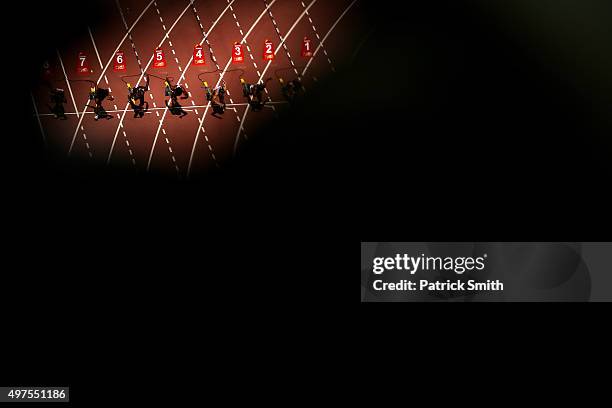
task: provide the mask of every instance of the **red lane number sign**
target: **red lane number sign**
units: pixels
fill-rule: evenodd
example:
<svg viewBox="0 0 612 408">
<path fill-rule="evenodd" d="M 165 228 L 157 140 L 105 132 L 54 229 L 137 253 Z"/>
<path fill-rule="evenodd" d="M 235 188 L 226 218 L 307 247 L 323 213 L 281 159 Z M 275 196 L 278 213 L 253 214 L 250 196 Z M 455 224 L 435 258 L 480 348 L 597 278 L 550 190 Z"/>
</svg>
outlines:
<svg viewBox="0 0 612 408">
<path fill-rule="evenodd" d="M 306 37 L 304 37 L 302 45 L 301 56 L 307 58 L 309 58 L 313 56 L 312 44 L 310 39 Z"/>
<path fill-rule="evenodd" d="M 205 60 L 202 46 L 198 44 L 197 43 L 194 47 L 193 56 L 193 65 L 205 65 Z"/>
<path fill-rule="evenodd" d="M 232 53 L 232 62 L 235 63 L 240 63 L 244 61 L 243 48 L 242 44 L 236 42 L 233 46 Z"/>
<path fill-rule="evenodd" d="M 264 60 L 274 60 L 275 55 L 274 44 L 269 40 L 265 40 L 264 44 L 263 57 Z"/>
<path fill-rule="evenodd" d="M 161 48 L 157 48 L 154 52 L 154 62 L 153 64 L 154 68 L 162 68 L 166 67 L 166 61 L 164 53 L 162 49 Z"/>
<path fill-rule="evenodd" d="M 83 52 L 79 52 L 78 54 L 77 67 L 77 73 L 80 74 L 86 75 L 91 73 L 89 66 L 88 59 L 87 55 Z"/>
<path fill-rule="evenodd" d="M 126 69 L 126 65 L 124 53 L 123 51 L 118 51 L 115 55 L 114 61 L 114 65 L 113 67 L 114 71 L 125 71 Z"/>
</svg>

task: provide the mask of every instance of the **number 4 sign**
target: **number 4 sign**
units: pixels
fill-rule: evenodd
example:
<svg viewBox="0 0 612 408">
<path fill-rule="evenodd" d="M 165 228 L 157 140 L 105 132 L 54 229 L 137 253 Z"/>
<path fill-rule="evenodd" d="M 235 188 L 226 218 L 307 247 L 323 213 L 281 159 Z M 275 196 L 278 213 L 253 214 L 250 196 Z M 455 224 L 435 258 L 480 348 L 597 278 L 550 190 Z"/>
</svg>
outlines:
<svg viewBox="0 0 612 408">
<path fill-rule="evenodd" d="M 87 55 L 83 52 L 79 52 L 78 54 L 77 69 L 77 73 L 79 74 L 86 75 L 91 73 L 89 67 Z"/>
<path fill-rule="evenodd" d="M 198 44 L 197 43 L 194 47 L 193 56 L 193 65 L 205 65 L 205 60 L 203 52 L 202 46 Z"/>
<path fill-rule="evenodd" d="M 301 55 L 302 57 L 309 58 L 313 56 L 313 54 L 311 40 L 306 37 L 304 37 L 302 45 Z"/>
<path fill-rule="evenodd" d="M 267 40 L 265 40 L 264 44 L 263 59 L 266 60 L 274 60 L 275 54 L 274 49 L 274 45 L 271 41 Z"/>
<path fill-rule="evenodd" d="M 125 71 L 126 69 L 126 65 L 123 51 L 118 51 L 115 56 L 114 61 L 114 68 L 113 66 L 114 71 Z"/>
<path fill-rule="evenodd" d="M 243 48 L 242 44 L 235 42 L 233 46 L 232 55 L 232 62 L 235 63 L 240 63 L 244 61 Z"/>
<path fill-rule="evenodd" d="M 162 49 L 161 48 L 157 48 L 154 52 L 154 62 L 153 64 L 154 68 L 162 68 L 166 67 L 166 61 L 164 53 Z"/>
</svg>

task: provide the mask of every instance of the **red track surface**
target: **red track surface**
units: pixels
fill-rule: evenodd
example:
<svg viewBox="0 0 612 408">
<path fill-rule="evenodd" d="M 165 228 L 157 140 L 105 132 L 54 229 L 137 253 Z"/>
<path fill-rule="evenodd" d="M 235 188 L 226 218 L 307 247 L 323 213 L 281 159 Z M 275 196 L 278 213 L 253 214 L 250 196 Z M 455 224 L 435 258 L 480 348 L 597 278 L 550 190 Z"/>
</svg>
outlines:
<svg viewBox="0 0 612 408">
<path fill-rule="evenodd" d="M 193 1 L 159 0 L 150 3 L 145 0 L 120 0 L 117 5 L 109 1 L 113 14 L 109 21 L 89 27 L 91 34 L 86 33 L 69 45 L 58 45 L 58 57 L 50 62 L 55 78 L 63 78 L 60 58 L 70 79 L 87 79 L 99 82 L 101 88 L 110 88 L 116 100 L 104 102 L 105 108 L 114 116 L 112 120 L 95 120 L 90 108 L 83 116 L 90 83 L 69 81 L 79 115 L 77 116 L 66 82 L 57 82 L 56 86 L 66 89 L 68 120 L 58 120 L 49 115 L 48 90 L 42 86 L 33 93 L 50 154 L 65 157 L 84 158 L 86 162 L 125 168 L 131 171 L 148 171 L 175 174 L 180 178 L 204 173 L 213 166 L 222 166 L 233 154 L 235 144 L 252 135 L 289 107 L 284 100 L 274 71 L 285 68 L 278 74 L 289 80 L 297 76 L 293 67 L 301 74 L 308 60 L 300 56 L 303 37 L 310 37 L 314 49 L 329 34 L 302 78 L 306 89 L 317 86 L 317 79 L 330 75 L 341 75 L 341 68 L 348 63 L 360 40 L 369 29 L 364 13 L 360 9 L 360 1 L 344 0 L 240 0 Z M 190 99 L 180 101 L 189 114 L 182 118 L 170 115 L 164 108 L 163 81 L 151 77 L 150 90 L 146 95 L 150 110 L 143 118 L 133 118 L 133 111 L 128 108 L 122 121 L 127 101 L 127 88 L 120 76 L 140 74 L 143 70 L 161 77 L 170 76 L 190 91 Z M 205 107 L 207 103 L 198 75 L 216 68 L 217 63 L 222 72 L 231 57 L 232 44 L 245 38 L 244 49 L 246 53 L 244 63 L 229 65 L 228 70 L 243 70 L 226 72 L 223 77 L 227 85 L 229 106 L 222 118 L 213 117 Z M 239 80 L 241 73 L 248 83 L 254 83 L 262 76 L 275 78 L 268 85 L 268 95 L 274 103 L 260 111 L 244 113 L 247 108 Z M 87 53 L 93 74 L 80 77 L 76 74 L 76 61 L 79 50 Z M 264 75 L 263 44 L 266 39 L 272 40 L 278 53 Z M 167 68 L 148 67 L 154 50 L 161 42 L 167 62 Z M 112 62 L 103 70 L 117 49 L 124 52 L 127 68 L 126 72 L 114 72 Z M 206 55 L 206 66 L 191 66 L 193 45 L 201 42 Z M 211 86 L 220 80 L 220 71 L 201 75 Z M 134 84 L 139 80 L 137 76 L 125 80 Z M 133 24 L 130 34 L 122 41 Z M 283 37 L 286 47 L 280 46 Z M 242 131 L 239 125 L 244 117 Z"/>
</svg>

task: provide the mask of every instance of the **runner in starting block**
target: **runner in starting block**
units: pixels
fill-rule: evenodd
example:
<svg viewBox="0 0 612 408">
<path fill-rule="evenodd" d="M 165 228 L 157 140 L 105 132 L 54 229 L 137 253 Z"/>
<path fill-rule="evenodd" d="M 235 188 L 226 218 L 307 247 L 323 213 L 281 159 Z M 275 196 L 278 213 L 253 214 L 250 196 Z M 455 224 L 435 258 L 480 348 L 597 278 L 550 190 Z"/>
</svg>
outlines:
<svg viewBox="0 0 612 408">
<path fill-rule="evenodd" d="M 149 78 L 147 75 L 145 78 L 145 86 L 132 87 L 130 83 L 127 83 L 128 91 L 128 101 L 130 105 L 134 112 L 134 118 L 143 117 L 145 113 L 148 109 L 148 102 L 145 101 L 145 92 L 149 90 Z"/>
<path fill-rule="evenodd" d="M 103 119 L 111 119 L 114 117 L 108 114 L 102 105 L 103 101 L 106 99 L 113 102 L 114 98 L 110 93 L 108 89 L 100 88 L 96 86 L 90 88 L 89 99 L 94 101 L 94 106 L 88 105 L 88 106 L 93 108 L 95 113 L 94 120 Z"/>
<path fill-rule="evenodd" d="M 64 104 L 67 103 L 64 90 L 59 88 L 54 88 L 56 89 L 51 89 L 50 100 L 53 105 L 48 105 L 55 118 L 65 120 L 68 118 L 65 114 Z"/>
<path fill-rule="evenodd" d="M 269 98 L 265 100 L 263 94 L 266 88 L 266 84 L 273 78 L 269 77 L 271 78 L 267 78 L 265 82 L 261 81 L 256 84 L 250 84 L 245 81 L 244 78 L 240 78 L 243 90 L 243 95 L 247 98 L 248 102 L 253 110 L 257 111 L 261 110 Z"/>
</svg>

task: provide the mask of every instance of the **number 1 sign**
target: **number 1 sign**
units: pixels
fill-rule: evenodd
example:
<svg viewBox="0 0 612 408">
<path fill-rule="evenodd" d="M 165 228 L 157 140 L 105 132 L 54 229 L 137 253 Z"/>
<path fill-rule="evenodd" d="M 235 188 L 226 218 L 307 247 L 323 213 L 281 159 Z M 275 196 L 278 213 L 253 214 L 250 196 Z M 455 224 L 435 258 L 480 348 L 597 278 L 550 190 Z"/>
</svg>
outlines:
<svg viewBox="0 0 612 408">
<path fill-rule="evenodd" d="M 311 40 L 309 38 L 305 37 L 304 37 L 302 45 L 301 56 L 307 58 L 311 58 L 313 55 Z"/>
</svg>

